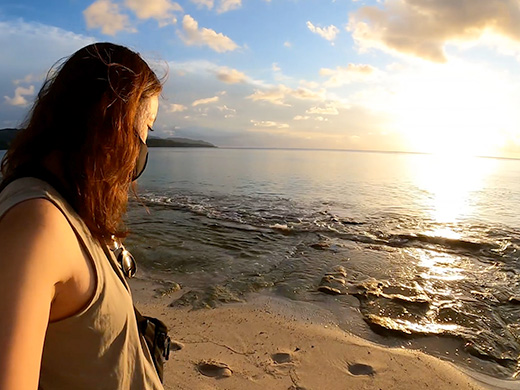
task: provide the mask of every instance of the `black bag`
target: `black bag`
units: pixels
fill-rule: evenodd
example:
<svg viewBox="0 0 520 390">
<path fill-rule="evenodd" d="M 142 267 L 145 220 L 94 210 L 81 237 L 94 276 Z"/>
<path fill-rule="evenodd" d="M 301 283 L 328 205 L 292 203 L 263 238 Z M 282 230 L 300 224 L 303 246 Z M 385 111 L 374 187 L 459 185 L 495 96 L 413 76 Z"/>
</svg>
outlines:
<svg viewBox="0 0 520 390">
<path fill-rule="evenodd" d="M 168 328 L 163 322 L 156 318 L 141 315 L 141 313 L 134 307 L 136 317 L 139 331 L 144 338 L 150 352 L 152 359 L 161 382 L 163 382 L 163 368 L 165 361 L 169 359 L 171 338 L 168 335 Z"/>
</svg>

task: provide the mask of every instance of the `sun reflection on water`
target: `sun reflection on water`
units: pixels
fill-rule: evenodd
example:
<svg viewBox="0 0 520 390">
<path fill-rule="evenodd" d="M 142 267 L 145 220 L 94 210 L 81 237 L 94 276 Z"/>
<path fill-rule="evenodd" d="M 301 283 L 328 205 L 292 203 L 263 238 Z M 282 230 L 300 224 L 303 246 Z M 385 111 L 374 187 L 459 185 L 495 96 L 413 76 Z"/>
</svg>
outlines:
<svg viewBox="0 0 520 390">
<path fill-rule="evenodd" d="M 439 223 L 450 223 L 455 222 L 461 218 L 477 214 L 479 190 L 483 188 L 487 178 L 496 168 L 496 161 L 477 157 L 450 155 L 433 155 L 417 160 L 412 169 L 416 184 L 425 192 L 424 205 L 426 210 L 430 212 L 432 220 Z M 455 232 L 445 231 L 449 236 L 442 235 L 442 237 L 457 238 Z"/>
<path fill-rule="evenodd" d="M 454 265 L 458 263 L 456 256 L 450 255 L 451 254 L 438 253 L 420 249 L 414 249 L 412 253 L 408 253 L 419 261 L 417 265 L 420 271 L 419 275 L 422 279 L 427 280 L 433 279 L 447 281 L 455 281 L 464 279 L 464 269 Z"/>
</svg>

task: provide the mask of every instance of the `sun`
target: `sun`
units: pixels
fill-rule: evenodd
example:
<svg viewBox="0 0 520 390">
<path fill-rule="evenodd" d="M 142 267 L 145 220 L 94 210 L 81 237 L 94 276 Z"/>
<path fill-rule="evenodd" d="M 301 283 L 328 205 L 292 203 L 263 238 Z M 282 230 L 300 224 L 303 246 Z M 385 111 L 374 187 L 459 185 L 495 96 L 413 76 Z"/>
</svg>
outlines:
<svg viewBox="0 0 520 390">
<path fill-rule="evenodd" d="M 420 70 L 399 78 L 393 91 L 392 100 L 389 104 L 394 121 L 395 129 L 402 134 L 411 151 L 445 155 L 480 156 L 489 156 L 498 155 L 505 141 L 505 137 L 515 126 L 515 118 L 511 88 L 506 81 L 470 66 L 459 64 L 426 65 Z"/>
</svg>

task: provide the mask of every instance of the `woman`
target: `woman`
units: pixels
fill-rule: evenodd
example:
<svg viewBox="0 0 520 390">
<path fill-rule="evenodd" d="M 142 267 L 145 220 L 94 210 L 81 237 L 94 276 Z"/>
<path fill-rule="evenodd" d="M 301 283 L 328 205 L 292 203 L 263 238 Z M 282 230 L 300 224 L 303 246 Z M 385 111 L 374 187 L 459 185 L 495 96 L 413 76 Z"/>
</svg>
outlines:
<svg viewBox="0 0 520 390">
<path fill-rule="evenodd" d="M 145 167 L 147 155 L 146 138 L 156 118 L 161 82 L 138 54 L 124 47 L 108 43 L 96 43 L 83 48 L 71 56 L 44 84 L 22 130 L 2 160 L 3 187 L 0 200 L 0 390 L 49 389 L 163 389 L 146 345 L 139 335 L 131 297 L 124 277 L 108 247 L 112 238 L 123 238 L 127 233 L 122 227 L 122 217 L 126 209 L 129 188 Z"/>
</svg>

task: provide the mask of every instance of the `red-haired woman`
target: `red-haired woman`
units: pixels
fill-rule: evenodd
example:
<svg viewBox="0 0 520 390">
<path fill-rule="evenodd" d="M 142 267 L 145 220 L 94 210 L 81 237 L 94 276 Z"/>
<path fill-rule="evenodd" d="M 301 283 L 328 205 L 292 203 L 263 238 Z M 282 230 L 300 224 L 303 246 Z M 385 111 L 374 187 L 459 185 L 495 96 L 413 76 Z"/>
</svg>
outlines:
<svg viewBox="0 0 520 390">
<path fill-rule="evenodd" d="M 108 248 L 112 239 L 125 237 L 126 233 L 122 226 L 122 217 L 126 209 L 129 188 L 145 167 L 147 156 L 146 139 L 157 115 L 158 99 L 162 86 L 156 75 L 138 54 L 124 47 L 108 43 L 96 43 L 80 49 L 46 80 L 21 131 L 2 160 L 3 187 L 0 199 L 0 390 L 49 389 L 163 389 L 146 345 L 139 333 L 130 293 L 116 258 Z"/>
</svg>

